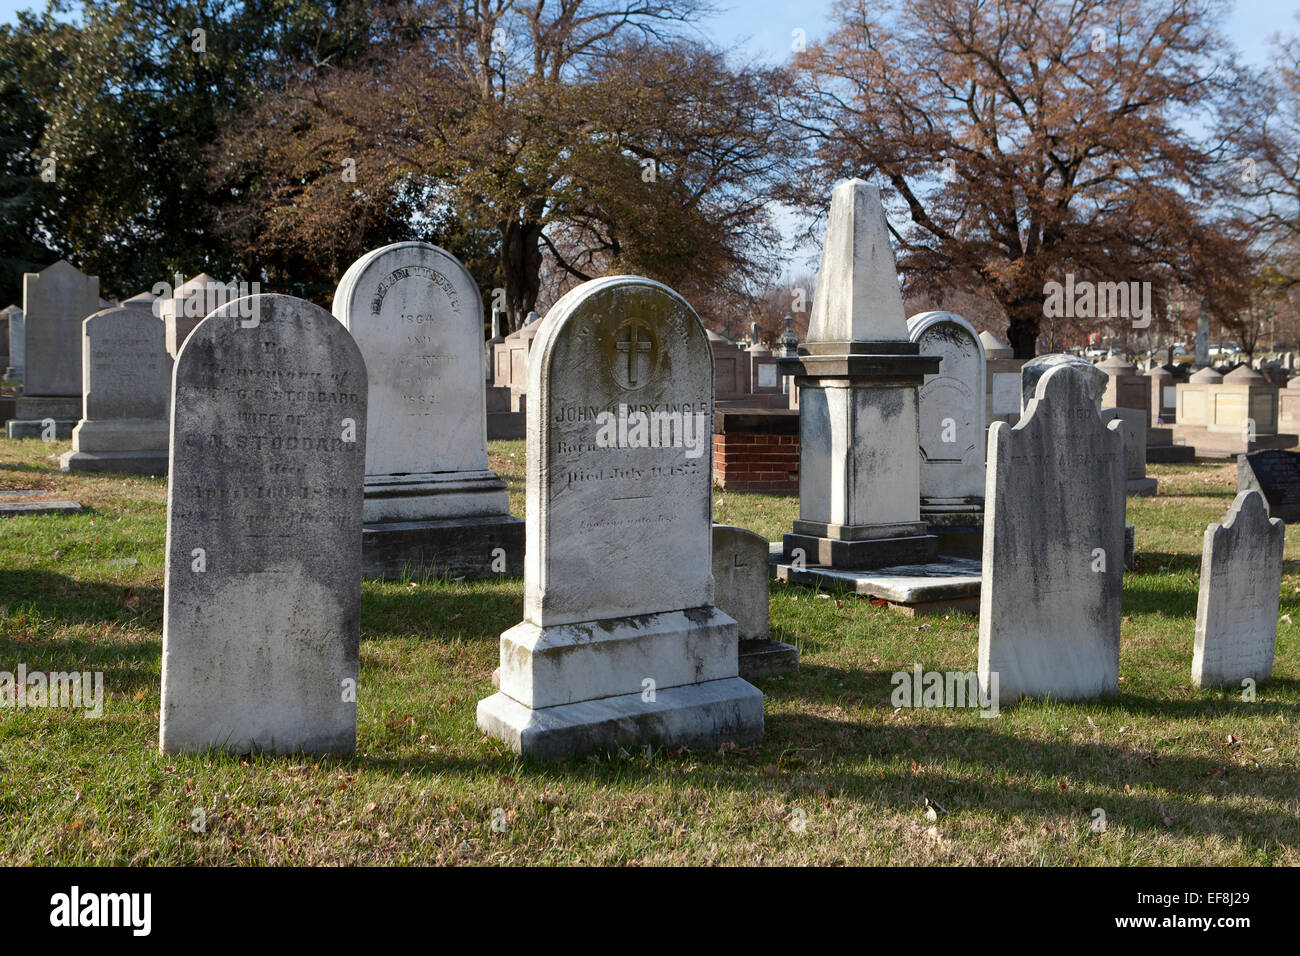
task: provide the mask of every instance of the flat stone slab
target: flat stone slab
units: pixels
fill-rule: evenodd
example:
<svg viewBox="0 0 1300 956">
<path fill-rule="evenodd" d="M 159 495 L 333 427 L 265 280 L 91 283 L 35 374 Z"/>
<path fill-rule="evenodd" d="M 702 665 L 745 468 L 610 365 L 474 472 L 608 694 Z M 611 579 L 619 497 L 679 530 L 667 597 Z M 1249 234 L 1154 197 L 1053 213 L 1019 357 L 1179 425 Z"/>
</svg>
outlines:
<svg viewBox="0 0 1300 956">
<path fill-rule="evenodd" d="M 84 472 L 128 474 L 161 477 L 167 475 L 169 456 L 166 451 L 151 454 L 144 452 L 97 452 L 70 451 L 61 455 L 60 462 L 61 471 L 66 472 L 80 471 Z"/>
<path fill-rule="evenodd" d="M 800 570 L 781 560 L 781 545 L 775 544 L 771 548 L 773 577 L 791 583 L 836 590 L 887 601 L 894 609 L 913 614 L 932 614 L 956 610 L 977 612 L 981 585 L 981 562 L 972 558 L 946 557 L 930 562 L 866 570 L 849 570 L 810 565 Z"/>
<path fill-rule="evenodd" d="M 0 516 L 14 516 L 53 513 L 80 513 L 83 509 L 79 502 L 69 499 L 54 498 L 54 492 L 33 489 L 25 490 L 0 491 Z"/>
</svg>

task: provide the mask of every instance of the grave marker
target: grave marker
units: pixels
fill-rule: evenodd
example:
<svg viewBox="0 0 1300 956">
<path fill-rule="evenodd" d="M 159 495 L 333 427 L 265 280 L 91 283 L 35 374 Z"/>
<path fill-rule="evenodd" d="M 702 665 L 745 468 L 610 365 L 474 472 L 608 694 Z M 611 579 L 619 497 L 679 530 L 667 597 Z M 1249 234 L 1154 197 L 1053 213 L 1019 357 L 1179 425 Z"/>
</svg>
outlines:
<svg viewBox="0 0 1300 956">
<path fill-rule="evenodd" d="M 223 305 L 192 331 L 178 359 L 174 376 L 163 642 L 161 749 L 168 754 L 209 750 L 346 753 L 354 751 L 360 608 L 360 560 L 367 398 L 365 362 L 347 330 L 322 308 L 289 296 L 261 295 Z"/>
</svg>

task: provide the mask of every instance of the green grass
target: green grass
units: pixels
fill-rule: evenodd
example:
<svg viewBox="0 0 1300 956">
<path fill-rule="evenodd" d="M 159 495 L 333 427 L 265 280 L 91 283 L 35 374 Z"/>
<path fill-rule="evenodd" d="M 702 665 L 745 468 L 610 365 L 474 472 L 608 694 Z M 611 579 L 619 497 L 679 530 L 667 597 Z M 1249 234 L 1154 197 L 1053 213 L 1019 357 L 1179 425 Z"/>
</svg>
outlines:
<svg viewBox="0 0 1300 956">
<path fill-rule="evenodd" d="M 911 620 L 865 601 L 772 584 L 773 636 L 801 647 L 801 674 L 764 681 L 767 735 L 757 748 L 716 752 L 642 751 L 549 765 L 520 760 L 475 730 L 475 703 L 490 693 L 499 633 L 521 617 L 522 581 L 364 583 L 358 751 L 353 759 L 173 757 L 157 753 L 166 481 L 61 475 L 56 460 L 68 446 L 31 440 L 0 442 L 0 489 L 41 487 L 77 498 L 88 508 L 83 515 L 0 519 L 0 669 L 103 670 L 108 700 L 99 721 L 63 710 L 0 711 L 0 854 L 10 864 L 342 864 L 467 863 L 562 864 L 1300 864 L 1300 629 L 1300 545 L 1289 535 L 1275 678 L 1248 704 L 1237 693 L 1193 690 L 1189 682 L 1201 540 L 1206 524 L 1221 518 L 1234 493 L 1231 465 L 1154 466 L 1161 496 L 1129 500 L 1129 520 L 1137 525 L 1138 570 L 1126 575 L 1119 697 L 1079 704 L 1026 702 L 987 720 L 972 711 L 893 709 L 890 675 L 918 663 L 928 670 L 975 670 L 978 625 L 972 616 Z M 716 518 L 778 538 L 798 511 L 794 499 L 717 493 Z M 523 512 L 523 442 L 493 442 L 491 465 L 509 480 L 512 510 Z M 923 813 L 926 798 L 946 810 L 932 824 Z M 1091 831 L 1092 810 L 1106 811 L 1106 832 Z"/>
</svg>

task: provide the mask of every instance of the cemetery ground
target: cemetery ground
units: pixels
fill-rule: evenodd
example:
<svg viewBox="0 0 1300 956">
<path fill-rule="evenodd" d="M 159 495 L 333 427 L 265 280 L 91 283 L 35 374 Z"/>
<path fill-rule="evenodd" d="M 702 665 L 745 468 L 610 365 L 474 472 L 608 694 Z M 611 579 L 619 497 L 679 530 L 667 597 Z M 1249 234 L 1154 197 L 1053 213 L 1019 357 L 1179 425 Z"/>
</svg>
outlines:
<svg viewBox="0 0 1300 956">
<path fill-rule="evenodd" d="M 0 444 L 0 491 L 39 487 L 82 501 L 85 513 L 0 519 L 0 670 L 103 671 L 106 704 L 99 720 L 68 709 L 0 711 L 0 852 L 9 864 L 913 864 L 1119 865 L 1300 864 L 1300 539 L 1288 534 L 1274 680 L 1246 703 L 1240 690 L 1196 691 L 1190 677 L 1202 535 L 1234 500 L 1235 464 L 1211 462 L 1150 468 L 1161 484 L 1159 497 L 1128 500 L 1128 519 L 1137 526 L 1137 571 L 1126 573 L 1118 698 L 1083 703 L 1023 702 L 987 719 L 976 709 L 894 709 L 890 676 L 898 671 L 974 671 L 978 624 L 970 615 L 910 619 L 871 602 L 772 583 L 772 636 L 801 648 L 799 676 L 757 681 L 766 696 L 765 740 L 755 748 L 715 752 L 641 751 L 548 764 L 521 760 L 475 729 L 475 703 L 490 694 L 500 633 L 521 619 L 523 580 L 364 582 L 357 755 L 348 759 L 160 755 L 157 751 L 166 480 L 59 473 L 58 458 L 70 444 L 23 440 Z M 777 539 L 797 514 L 797 500 L 715 492 L 715 518 Z M 491 442 L 491 466 L 510 483 L 512 513 L 523 515 L 524 442 Z"/>
</svg>

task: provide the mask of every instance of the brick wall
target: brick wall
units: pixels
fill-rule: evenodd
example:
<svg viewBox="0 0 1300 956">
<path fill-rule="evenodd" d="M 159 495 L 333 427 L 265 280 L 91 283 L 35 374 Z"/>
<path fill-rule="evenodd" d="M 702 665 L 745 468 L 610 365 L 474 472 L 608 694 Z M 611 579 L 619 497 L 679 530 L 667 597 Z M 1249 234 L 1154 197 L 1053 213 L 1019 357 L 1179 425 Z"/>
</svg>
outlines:
<svg viewBox="0 0 1300 956">
<path fill-rule="evenodd" d="M 715 417 L 715 433 L 713 437 L 713 468 L 715 485 L 728 491 L 790 495 L 798 495 L 799 445 L 797 412 L 782 411 L 777 412 L 751 410 L 743 412 L 716 412 Z"/>
</svg>

